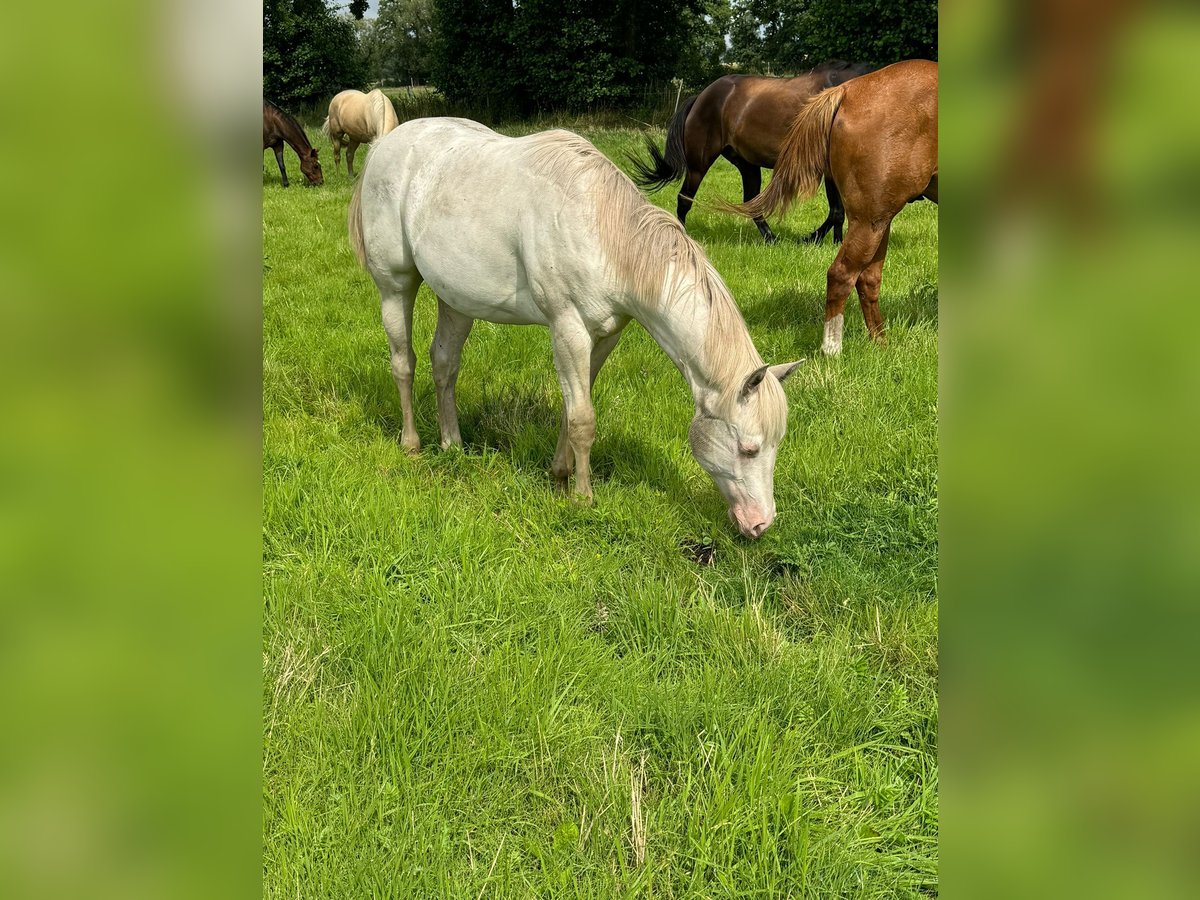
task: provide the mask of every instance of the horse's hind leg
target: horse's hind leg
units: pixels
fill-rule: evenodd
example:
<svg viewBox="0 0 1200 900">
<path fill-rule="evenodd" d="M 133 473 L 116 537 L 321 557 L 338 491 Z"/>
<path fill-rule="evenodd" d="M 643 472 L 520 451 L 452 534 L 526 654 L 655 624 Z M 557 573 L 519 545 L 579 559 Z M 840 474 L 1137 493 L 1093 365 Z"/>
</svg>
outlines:
<svg viewBox="0 0 1200 900">
<path fill-rule="evenodd" d="M 844 304 L 865 269 L 872 263 L 887 228 L 874 227 L 859 220 L 852 220 L 845 240 L 827 274 L 827 286 L 824 334 L 822 352 L 827 355 L 836 355 L 841 352 L 844 320 Z"/>
<path fill-rule="evenodd" d="M 414 425 L 412 391 L 416 360 L 411 343 L 412 322 L 414 301 L 422 279 L 415 272 L 389 275 L 387 284 L 380 285 L 382 320 L 389 342 L 392 373 L 400 395 L 403 418 L 401 445 L 406 451 L 415 452 L 420 449 L 420 441 Z"/>
<path fill-rule="evenodd" d="M 762 177 L 761 168 L 737 156 L 726 154 L 726 158 L 730 160 L 740 172 L 743 183 L 743 202 L 748 202 L 758 196 L 761 191 Z M 765 241 L 769 244 L 775 243 L 777 238 L 763 217 L 758 215 L 753 220 Z"/>
<path fill-rule="evenodd" d="M 858 277 L 856 287 L 865 323 L 871 337 L 880 344 L 886 343 L 883 317 L 879 305 L 879 296 L 882 278 L 882 271 L 887 252 L 890 230 L 890 221 L 884 229 L 883 234 L 872 260 Z"/>
<path fill-rule="evenodd" d="M 332 129 L 330 131 L 330 138 L 334 162 L 334 172 L 340 168 L 341 160 L 341 153 L 342 145 L 340 139 Z"/>
<path fill-rule="evenodd" d="M 289 186 L 285 165 L 284 155 L 282 147 L 275 147 L 273 149 L 281 175 L 282 185 L 285 188 Z"/>
<path fill-rule="evenodd" d="M 353 168 L 354 157 L 360 143 L 350 140 L 348 144 L 347 153 L 347 164 L 349 176 L 352 180 L 355 176 Z"/>
<path fill-rule="evenodd" d="M 442 448 L 447 449 L 451 446 L 462 447 L 463 443 L 459 429 L 456 408 L 455 389 L 463 347 L 475 320 L 454 310 L 439 299 L 438 304 L 438 321 L 430 353 L 433 376 L 437 394 L 438 414 Z"/>
<path fill-rule="evenodd" d="M 831 178 L 827 177 L 824 180 L 826 194 L 829 206 L 829 211 L 825 220 L 816 230 L 802 240 L 803 242 L 817 244 L 823 241 L 824 236 L 832 229 L 834 244 L 840 244 L 843 239 L 843 227 L 845 219 L 845 212 L 839 191 Z"/>
<path fill-rule="evenodd" d="M 574 468 L 574 457 L 569 439 L 569 425 L 565 407 L 560 432 L 551 471 L 555 484 L 560 490 L 566 490 L 568 480 Z M 618 331 L 595 342 L 590 355 L 590 365 L 589 392 L 594 385 L 599 371 L 607 358 L 619 341 L 622 331 Z"/>
</svg>

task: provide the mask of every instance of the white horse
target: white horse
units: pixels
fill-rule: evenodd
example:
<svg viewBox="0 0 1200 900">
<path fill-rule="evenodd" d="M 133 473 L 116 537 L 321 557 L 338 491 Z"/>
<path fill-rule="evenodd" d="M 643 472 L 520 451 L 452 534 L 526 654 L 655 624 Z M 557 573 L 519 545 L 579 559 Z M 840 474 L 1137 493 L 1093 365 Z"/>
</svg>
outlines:
<svg viewBox="0 0 1200 900">
<path fill-rule="evenodd" d="M 342 143 L 347 144 L 347 165 L 349 177 L 354 178 L 353 164 L 354 156 L 360 144 L 373 142 L 397 127 L 398 121 L 394 108 L 389 98 L 379 88 L 365 94 L 357 90 L 346 90 L 339 93 L 331 100 L 327 117 L 322 128 L 332 143 L 335 169 L 340 166 Z"/>
<path fill-rule="evenodd" d="M 726 287 L 699 247 L 672 216 L 647 202 L 630 180 L 586 140 L 561 130 L 510 139 L 468 119 L 432 118 L 406 122 L 373 147 L 349 205 L 349 231 L 352 248 L 377 285 L 403 412 L 402 445 L 414 453 L 421 446 L 413 423 L 412 390 L 415 357 L 411 344 L 412 306 L 423 279 L 438 297 L 438 321 L 431 351 L 442 446 L 461 445 L 454 395 L 461 351 L 475 320 L 548 326 L 566 409 L 551 472 L 563 488 L 574 468 L 576 494 L 590 500 L 589 455 L 596 429 L 590 387 L 629 320 L 639 321 L 675 363 L 693 391 L 696 413 L 688 433 L 692 452 L 717 485 L 741 534 L 757 539 L 774 520 L 773 474 L 777 450 L 786 430 L 787 402 L 780 383 L 799 363 L 765 366 Z"/>
</svg>

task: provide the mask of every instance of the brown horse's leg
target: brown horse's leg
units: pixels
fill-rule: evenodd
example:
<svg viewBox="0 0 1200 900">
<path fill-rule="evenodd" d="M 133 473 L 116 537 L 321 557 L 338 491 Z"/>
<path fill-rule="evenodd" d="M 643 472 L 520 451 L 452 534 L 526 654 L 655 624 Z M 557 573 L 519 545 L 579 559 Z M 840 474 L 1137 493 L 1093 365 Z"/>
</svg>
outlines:
<svg viewBox="0 0 1200 900">
<path fill-rule="evenodd" d="M 839 192 L 832 179 L 826 175 L 824 180 L 825 190 L 829 207 L 829 211 L 825 220 L 816 230 L 802 240 L 806 243 L 819 244 L 831 229 L 833 232 L 833 240 L 835 245 L 841 243 L 843 239 L 843 227 L 845 219 L 845 212 Z"/>
<path fill-rule="evenodd" d="M 845 303 L 863 271 L 873 260 L 884 230 L 856 221 L 852 221 L 844 242 L 827 274 L 827 286 L 824 334 L 822 352 L 827 355 L 837 355 L 841 350 Z"/>
<path fill-rule="evenodd" d="M 872 260 L 858 277 L 856 287 L 865 323 L 871 337 L 878 343 L 886 344 L 883 318 L 879 305 L 879 297 L 884 261 L 886 257 L 890 233 L 890 223 L 884 228 L 882 237 Z"/>
<path fill-rule="evenodd" d="M 762 177 L 761 168 L 735 155 L 726 153 L 726 157 L 740 172 L 743 183 L 743 202 L 748 202 L 756 197 L 761 191 Z M 769 244 L 775 243 L 777 238 L 763 217 L 758 215 L 753 220 L 765 241 Z"/>
<path fill-rule="evenodd" d="M 282 145 L 272 148 L 281 174 L 282 186 L 286 188 L 289 184 L 286 171 Z"/>
<path fill-rule="evenodd" d="M 360 144 L 350 139 L 348 144 L 347 153 L 347 163 L 349 176 L 352 180 L 355 176 L 353 168 L 354 156 Z"/>
</svg>

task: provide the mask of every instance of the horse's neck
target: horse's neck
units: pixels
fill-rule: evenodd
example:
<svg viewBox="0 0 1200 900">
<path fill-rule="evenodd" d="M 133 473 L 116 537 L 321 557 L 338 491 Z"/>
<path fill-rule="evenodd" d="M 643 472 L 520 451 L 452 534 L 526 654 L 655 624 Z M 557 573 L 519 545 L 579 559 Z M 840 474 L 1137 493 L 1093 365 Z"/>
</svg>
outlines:
<svg viewBox="0 0 1200 900">
<path fill-rule="evenodd" d="M 716 361 L 709 358 L 709 352 L 719 342 L 738 355 L 747 357 L 743 366 L 747 375 L 759 364 L 754 362 L 757 355 L 743 321 L 738 315 L 723 323 L 725 329 L 718 342 L 710 340 L 710 329 L 716 326 L 712 309 L 707 300 L 698 295 L 694 298 L 674 303 L 662 303 L 643 309 L 636 317 L 675 364 L 689 385 L 698 410 L 710 408 L 717 398 L 728 389 L 729 375 L 721 373 Z"/>
<path fill-rule="evenodd" d="M 283 120 L 283 126 L 282 130 L 284 139 L 299 155 L 303 155 L 301 151 L 307 151 L 311 149 L 311 145 L 302 127 L 298 123 L 294 123 L 287 120 Z"/>
</svg>

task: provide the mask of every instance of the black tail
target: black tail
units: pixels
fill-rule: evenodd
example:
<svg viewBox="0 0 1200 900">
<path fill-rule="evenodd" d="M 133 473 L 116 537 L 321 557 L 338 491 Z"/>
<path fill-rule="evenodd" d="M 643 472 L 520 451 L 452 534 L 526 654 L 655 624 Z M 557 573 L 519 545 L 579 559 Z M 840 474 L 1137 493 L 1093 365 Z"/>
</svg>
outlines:
<svg viewBox="0 0 1200 900">
<path fill-rule="evenodd" d="M 658 191 L 670 183 L 681 179 L 687 171 L 684 143 L 684 128 L 688 115 L 698 96 L 694 95 L 686 100 L 673 117 L 668 129 L 665 144 L 665 154 L 659 151 L 654 142 L 647 137 L 646 144 L 650 159 L 650 164 L 632 156 L 628 157 L 633 168 L 635 183 L 651 192 Z"/>
</svg>

